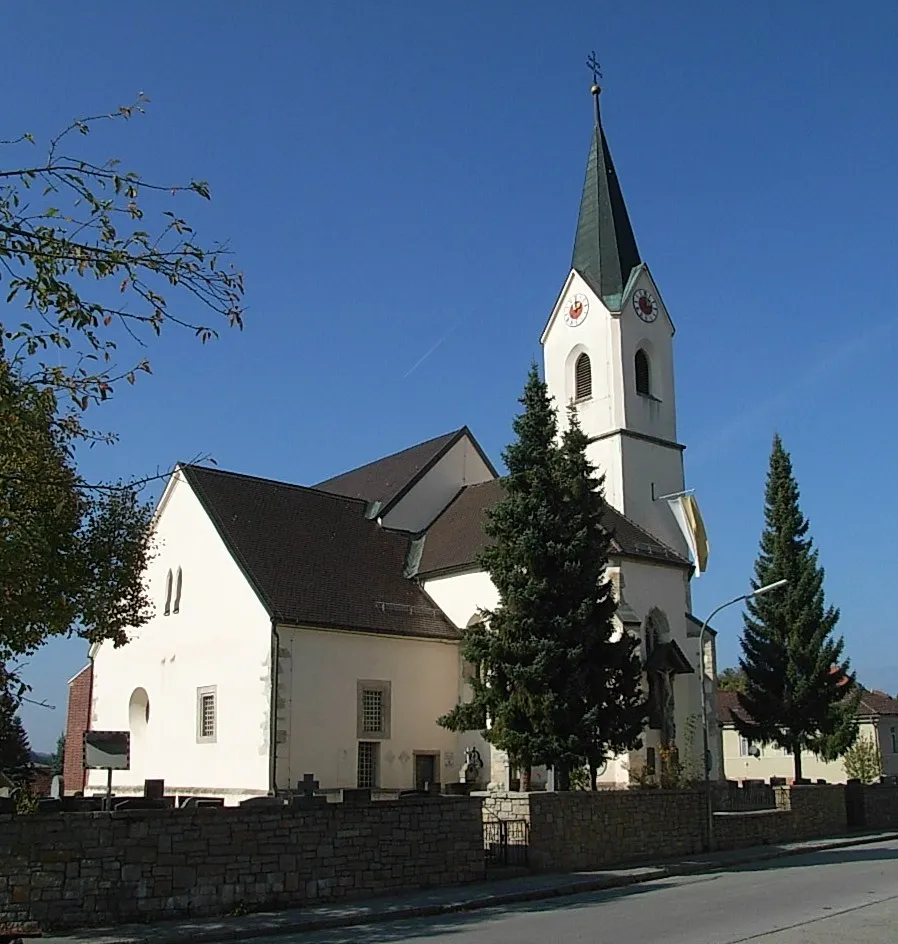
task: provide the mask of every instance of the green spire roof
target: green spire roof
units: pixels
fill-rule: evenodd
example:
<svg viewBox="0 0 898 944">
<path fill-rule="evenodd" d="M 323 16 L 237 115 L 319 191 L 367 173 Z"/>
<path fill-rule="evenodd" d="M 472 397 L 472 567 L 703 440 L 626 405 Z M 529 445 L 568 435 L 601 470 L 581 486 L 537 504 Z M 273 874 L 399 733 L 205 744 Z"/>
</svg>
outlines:
<svg viewBox="0 0 898 944">
<path fill-rule="evenodd" d="M 623 300 L 622 296 L 631 272 L 641 261 L 620 186 L 602 126 L 598 104 L 598 90 L 596 87 L 596 121 L 592 136 L 573 252 L 572 265 L 611 310 L 619 310 Z"/>
</svg>

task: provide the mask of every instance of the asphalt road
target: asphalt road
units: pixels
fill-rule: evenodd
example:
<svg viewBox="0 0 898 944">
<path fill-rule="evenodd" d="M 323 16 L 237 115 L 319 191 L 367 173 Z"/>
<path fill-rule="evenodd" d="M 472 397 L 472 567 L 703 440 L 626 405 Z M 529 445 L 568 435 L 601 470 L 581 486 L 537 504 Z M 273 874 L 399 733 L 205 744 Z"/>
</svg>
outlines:
<svg viewBox="0 0 898 944">
<path fill-rule="evenodd" d="M 846 944 L 894 944 L 898 939 L 898 841 L 779 859 L 718 873 L 662 880 L 628 888 L 451 916 L 395 922 L 316 933 L 288 935 L 264 939 L 277 944 L 455 944 L 663 944 Z"/>
</svg>

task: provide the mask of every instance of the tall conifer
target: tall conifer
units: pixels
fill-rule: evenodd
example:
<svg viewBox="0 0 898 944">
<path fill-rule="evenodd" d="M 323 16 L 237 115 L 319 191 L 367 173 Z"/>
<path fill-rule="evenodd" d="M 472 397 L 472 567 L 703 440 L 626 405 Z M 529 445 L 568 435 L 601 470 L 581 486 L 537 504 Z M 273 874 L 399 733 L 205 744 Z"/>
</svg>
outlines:
<svg viewBox="0 0 898 944">
<path fill-rule="evenodd" d="M 753 582 L 755 588 L 786 578 L 787 587 L 746 602 L 740 666 L 745 676 L 745 689 L 737 695 L 745 716 L 736 720 L 740 734 L 756 743 L 779 745 L 793 755 L 795 779 L 802 777 L 801 750 L 811 750 L 830 760 L 848 750 L 857 735 L 856 712 L 860 694 L 848 660 L 843 658 L 844 639 L 834 634 L 840 611 L 825 604 L 823 568 L 818 564 L 818 553 L 808 535 L 809 523 L 800 510 L 800 493 L 789 456 L 778 435 L 774 438 L 766 487 L 765 520 Z"/>
<path fill-rule="evenodd" d="M 612 539 L 604 525 L 605 513 L 604 480 L 587 457 L 588 437 L 583 433 L 575 408 L 571 405 L 560 451 L 559 484 L 562 501 L 560 520 L 566 536 L 561 543 L 562 554 L 556 584 L 556 614 L 553 634 L 557 644 L 556 684 L 560 711 L 553 727 L 559 740 L 561 771 L 559 788 L 566 789 L 568 765 L 586 760 L 591 770 L 591 784 L 594 789 L 596 771 L 610 756 L 639 747 L 647 714 L 638 639 L 626 631 L 619 631 L 614 622 L 617 604 L 607 570 Z"/>
</svg>

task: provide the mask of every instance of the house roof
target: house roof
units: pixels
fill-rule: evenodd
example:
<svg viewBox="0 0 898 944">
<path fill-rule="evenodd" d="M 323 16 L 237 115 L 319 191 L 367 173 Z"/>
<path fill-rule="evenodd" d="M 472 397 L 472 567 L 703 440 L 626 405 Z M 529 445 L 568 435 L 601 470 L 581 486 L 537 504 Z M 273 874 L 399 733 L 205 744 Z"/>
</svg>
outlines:
<svg viewBox="0 0 898 944">
<path fill-rule="evenodd" d="M 576 270 L 611 310 L 620 310 L 623 293 L 633 269 L 641 260 L 621 189 L 601 122 L 598 93 L 595 93 L 596 117 L 587 164 L 572 258 L 572 268 Z"/>
<path fill-rule="evenodd" d="M 316 489 L 347 497 L 380 502 L 385 509 L 398 498 L 453 445 L 468 431 L 466 426 L 392 454 L 317 484 Z"/>
<path fill-rule="evenodd" d="M 403 575 L 411 537 L 408 533 L 386 529 L 365 516 L 366 502 L 315 489 L 187 464 L 181 469 L 231 553 L 275 622 L 434 638 L 458 638 L 459 632 L 416 583 Z"/>
<path fill-rule="evenodd" d="M 871 691 L 863 689 L 858 710 L 858 717 L 876 717 L 886 715 L 893 715 L 898 716 L 898 700 L 882 692 L 875 690 Z M 737 692 L 718 692 L 717 701 L 717 713 L 719 722 L 723 724 L 735 724 L 735 715 L 745 716 L 738 701 Z"/>
<path fill-rule="evenodd" d="M 462 488 L 455 498 L 428 528 L 418 569 L 418 575 L 432 574 L 475 566 L 482 550 L 488 545 L 489 541 L 484 529 L 487 511 L 502 498 L 504 488 L 501 478 Z M 687 560 L 612 507 L 607 506 L 605 525 L 612 532 L 612 548 L 616 555 L 649 559 L 686 567 L 692 566 Z"/>
</svg>

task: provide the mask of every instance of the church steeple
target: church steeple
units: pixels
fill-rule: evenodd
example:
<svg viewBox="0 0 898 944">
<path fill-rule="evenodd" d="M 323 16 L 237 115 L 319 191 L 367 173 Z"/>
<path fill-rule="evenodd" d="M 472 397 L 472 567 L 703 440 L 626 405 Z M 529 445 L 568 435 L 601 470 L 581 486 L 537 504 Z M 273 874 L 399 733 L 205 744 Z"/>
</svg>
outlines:
<svg viewBox="0 0 898 944">
<path fill-rule="evenodd" d="M 590 62 L 596 80 L 592 87 L 595 106 L 595 120 L 582 195 L 571 267 L 576 270 L 611 310 L 620 310 L 622 296 L 631 272 L 641 261 L 619 182 L 602 126 L 599 99 L 601 90 L 598 84 L 598 66 L 594 59 Z"/>
</svg>

